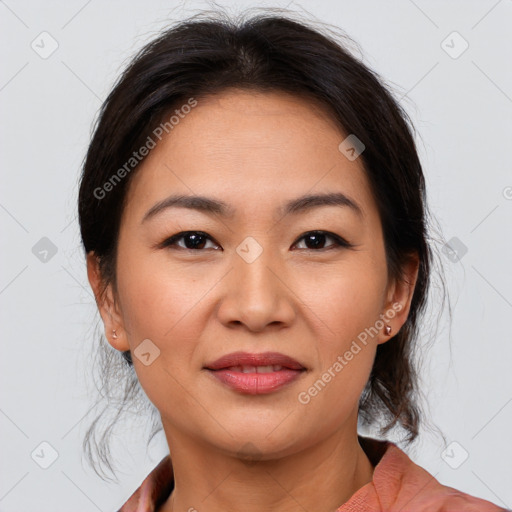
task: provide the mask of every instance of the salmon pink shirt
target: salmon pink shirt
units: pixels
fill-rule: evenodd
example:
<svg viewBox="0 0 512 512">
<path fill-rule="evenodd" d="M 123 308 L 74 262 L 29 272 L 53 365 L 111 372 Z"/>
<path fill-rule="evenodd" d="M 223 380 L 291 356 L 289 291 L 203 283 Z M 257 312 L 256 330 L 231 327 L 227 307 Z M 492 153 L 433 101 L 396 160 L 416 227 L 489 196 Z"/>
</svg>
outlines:
<svg viewBox="0 0 512 512">
<path fill-rule="evenodd" d="M 484 500 L 442 485 L 428 472 L 416 464 L 393 442 L 358 436 L 359 442 L 374 467 L 372 481 L 362 487 L 334 512 L 496 512 L 511 511 Z M 167 455 L 147 477 L 118 512 L 158 512 L 159 508 L 169 496 L 174 486 L 170 459 Z"/>
</svg>

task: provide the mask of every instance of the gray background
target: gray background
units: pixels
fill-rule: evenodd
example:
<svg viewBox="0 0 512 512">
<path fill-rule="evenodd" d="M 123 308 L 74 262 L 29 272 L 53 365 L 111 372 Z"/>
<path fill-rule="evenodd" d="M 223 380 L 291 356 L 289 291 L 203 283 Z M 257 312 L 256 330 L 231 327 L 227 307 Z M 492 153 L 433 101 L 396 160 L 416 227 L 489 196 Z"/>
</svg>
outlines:
<svg viewBox="0 0 512 512">
<path fill-rule="evenodd" d="M 0 0 L 1 75 L 0 80 L 2 186 L 0 190 L 1 255 L 0 295 L 2 336 L 0 422 L 0 511 L 112 511 L 121 505 L 167 450 L 162 434 L 147 449 L 145 425 L 127 417 L 113 450 L 123 469 L 119 485 L 103 483 L 81 459 L 81 440 L 88 420 L 94 417 L 94 400 L 88 380 L 92 339 L 97 318 L 94 301 L 88 286 L 76 219 L 77 179 L 95 115 L 112 84 L 131 55 L 171 21 L 212 6 L 204 2 L 122 1 L 84 0 L 49 2 Z M 454 308 L 451 334 L 443 317 L 432 349 L 425 353 L 423 382 L 429 401 L 429 414 L 451 445 L 443 458 L 444 441 L 427 431 L 410 456 L 443 483 L 512 509 L 510 425 L 512 418 L 512 345 L 510 322 L 512 309 L 511 238 L 512 202 L 511 132 L 512 108 L 512 1 L 452 1 L 401 0 L 392 2 L 323 0 L 312 2 L 219 2 L 236 13 L 246 6 L 286 6 L 300 13 L 304 8 L 319 19 L 338 26 L 361 45 L 365 61 L 391 84 L 417 127 L 419 148 L 427 179 L 431 206 L 456 256 L 442 255 Z M 46 470 L 40 466 L 51 462 L 52 448 L 59 456 Z M 52 55 L 44 55 L 55 40 L 59 46 Z M 434 318 L 424 329 L 431 330 L 437 322 Z M 460 465 L 466 451 L 470 456 Z"/>
</svg>

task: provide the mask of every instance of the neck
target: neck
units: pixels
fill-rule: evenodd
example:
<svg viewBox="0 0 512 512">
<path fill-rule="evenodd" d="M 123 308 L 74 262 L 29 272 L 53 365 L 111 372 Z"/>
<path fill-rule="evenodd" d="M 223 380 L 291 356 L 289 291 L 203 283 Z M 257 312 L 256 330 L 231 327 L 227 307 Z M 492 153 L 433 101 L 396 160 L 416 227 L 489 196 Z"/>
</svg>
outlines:
<svg viewBox="0 0 512 512">
<path fill-rule="evenodd" d="M 356 430 L 340 430 L 321 442 L 288 456 L 266 460 L 245 461 L 234 455 L 201 445 L 196 441 L 166 429 L 172 460 L 175 482 L 174 490 L 160 510 L 164 512 L 189 512 L 205 510 L 212 512 L 235 512 L 242 509 L 247 512 L 259 512 L 264 509 L 282 512 L 301 510 L 314 510 L 318 512 L 331 512 L 347 501 L 359 489 L 372 480 L 374 468 L 358 442 Z"/>
</svg>

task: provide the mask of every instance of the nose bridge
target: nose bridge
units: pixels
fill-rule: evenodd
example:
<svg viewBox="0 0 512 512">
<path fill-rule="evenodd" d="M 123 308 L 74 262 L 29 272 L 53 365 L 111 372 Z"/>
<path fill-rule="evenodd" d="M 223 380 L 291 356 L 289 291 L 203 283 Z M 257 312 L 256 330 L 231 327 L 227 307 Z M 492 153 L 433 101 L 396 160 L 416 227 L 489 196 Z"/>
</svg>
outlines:
<svg viewBox="0 0 512 512">
<path fill-rule="evenodd" d="M 282 281 L 282 271 L 277 253 L 262 237 L 258 240 L 252 237 L 247 237 L 236 249 L 236 253 L 233 253 L 233 269 L 231 273 L 229 285 L 219 311 L 222 321 L 244 323 L 250 330 L 260 330 L 270 323 L 287 323 L 291 321 L 293 314 L 293 308 L 287 288 Z"/>
<path fill-rule="evenodd" d="M 240 297 L 247 295 L 255 298 L 259 295 L 261 299 L 275 298 L 279 286 L 276 280 L 276 268 L 279 264 L 278 259 L 269 242 L 261 237 L 258 240 L 253 237 L 247 237 L 237 248 L 234 257 L 235 277 L 238 284 L 237 288 L 240 293 Z"/>
</svg>

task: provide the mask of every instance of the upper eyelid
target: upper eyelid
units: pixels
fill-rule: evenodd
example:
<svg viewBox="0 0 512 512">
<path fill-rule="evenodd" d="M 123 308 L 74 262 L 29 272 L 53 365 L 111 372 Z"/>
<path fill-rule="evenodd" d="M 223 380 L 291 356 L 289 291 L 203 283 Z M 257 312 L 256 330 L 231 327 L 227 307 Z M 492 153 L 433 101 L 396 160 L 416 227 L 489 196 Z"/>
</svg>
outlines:
<svg viewBox="0 0 512 512">
<path fill-rule="evenodd" d="M 351 247 L 355 247 L 355 245 L 350 243 L 343 237 L 332 232 L 325 230 L 318 230 L 313 230 L 307 231 L 302 234 L 297 238 L 293 244 L 296 244 L 308 235 L 313 234 L 319 233 L 331 238 L 335 241 L 335 245 Z M 173 244 L 177 246 L 176 242 L 181 239 L 190 234 L 200 234 L 204 236 L 214 243 L 220 246 L 220 244 L 210 235 L 205 232 L 198 230 L 190 230 L 177 233 L 167 238 L 163 241 L 161 245 L 164 246 L 170 241 L 172 240 Z M 193 249 L 183 248 L 189 250 L 196 251 L 198 250 Z"/>
</svg>

